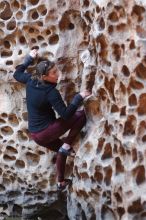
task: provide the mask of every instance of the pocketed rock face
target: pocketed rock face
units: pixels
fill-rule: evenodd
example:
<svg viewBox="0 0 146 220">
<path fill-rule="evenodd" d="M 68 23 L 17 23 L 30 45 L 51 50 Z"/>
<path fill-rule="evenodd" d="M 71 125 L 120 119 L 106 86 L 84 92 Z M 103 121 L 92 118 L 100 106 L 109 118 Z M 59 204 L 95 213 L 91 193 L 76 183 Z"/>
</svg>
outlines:
<svg viewBox="0 0 146 220">
<path fill-rule="evenodd" d="M 28 216 L 35 212 L 40 204 L 47 204 L 60 212 L 60 217 L 63 217 L 63 211 L 59 209 L 59 205 L 52 206 L 58 198 L 56 191 L 56 177 L 55 166 L 53 162 L 54 153 L 50 152 L 46 149 L 35 144 L 30 138 L 27 128 L 27 115 L 25 95 L 25 86 L 15 81 L 12 76 L 15 66 L 22 62 L 24 56 L 31 48 L 38 47 L 40 55 L 56 61 L 62 73 L 60 89 L 63 96 L 68 104 L 75 93 L 86 88 L 92 91 L 92 96 L 84 103 L 88 121 L 86 127 L 87 133 L 77 144 L 76 148 L 77 152 L 73 165 L 72 161 L 68 160 L 68 171 L 66 175 L 70 176 L 73 168 L 73 184 L 67 199 L 67 205 L 69 219 L 126 220 L 144 220 L 146 216 L 145 204 L 146 200 L 145 160 L 146 152 L 146 88 L 146 58 L 145 54 L 146 48 L 146 6 L 145 1 L 133 0 L 128 1 L 124 0 L 115 1 L 105 0 L 94 1 L 82 0 L 78 1 L 70 0 L 53 1 L 35 0 L 22 1 L 12 0 L 0 1 L 0 54 L 1 58 L 0 69 L 0 158 L 1 162 L 0 175 L 0 197 L 2 213 L 9 215 L 15 213 Z M 34 70 L 35 63 L 30 67 L 30 71 Z"/>
</svg>

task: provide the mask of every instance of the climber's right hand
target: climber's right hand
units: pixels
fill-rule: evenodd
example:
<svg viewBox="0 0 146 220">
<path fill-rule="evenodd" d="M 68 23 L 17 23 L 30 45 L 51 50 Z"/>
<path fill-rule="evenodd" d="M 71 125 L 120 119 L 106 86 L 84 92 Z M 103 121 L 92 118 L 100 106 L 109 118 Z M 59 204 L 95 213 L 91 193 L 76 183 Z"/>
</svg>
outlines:
<svg viewBox="0 0 146 220">
<path fill-rule="evenodd" d="M 91 95 L 91 92 L 87 90 L 83 91 L 79 93 L 82 97 L 83 99 Z"/>
</svg>

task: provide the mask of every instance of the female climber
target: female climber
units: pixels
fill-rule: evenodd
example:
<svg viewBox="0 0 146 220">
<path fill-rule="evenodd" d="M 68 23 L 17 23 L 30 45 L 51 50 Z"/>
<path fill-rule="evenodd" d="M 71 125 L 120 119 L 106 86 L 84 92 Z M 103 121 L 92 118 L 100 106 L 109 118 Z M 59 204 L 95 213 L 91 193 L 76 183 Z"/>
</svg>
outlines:
<svg viewBox="0 0 146 220">
<path fill-rule="evenodd" d="M 25 58 L 23 63 L 17 66 L 14 74 L 14 78 L 18 81 L 22 83 L 26 84 L 26 98 L 28 114 L 28 126 L 30 134 L 32 138 L 36 143 L 53 151 L 57 152 L 56 166 L 57 168 L 57 175 L 58 181 L 57 186 L 58 190 L 64 190 L 71 182 L 70 180 L 64 178 L 66 161 L 67 156 L 74 156 L 75 152 L 72 147 L 73 142 L 75 138 L 86 123 L 86 118 L 84 110 L 77 111 L 78 107 L 82 103 L 83 99 L 90 95 L 90 92 L 86 90 L 75 95 L 72 100 L 70 104 L 66 106 L 59 92 L 56 87 L 59 77 L 60 73 L 55 63 L 48 60 L 42 61 L 37 64 L 35 74 L 32 74 L 25 72 L 26 68 L 31 64 L 36 57 L 38 53 L 36 49 L 33 49 Z M 68 135 L 64 138 L 60 138 L 65 132 L 69 131 Z M 57 112 L 59 116 L 57 119 L 55 112 Z"/>
</svg>

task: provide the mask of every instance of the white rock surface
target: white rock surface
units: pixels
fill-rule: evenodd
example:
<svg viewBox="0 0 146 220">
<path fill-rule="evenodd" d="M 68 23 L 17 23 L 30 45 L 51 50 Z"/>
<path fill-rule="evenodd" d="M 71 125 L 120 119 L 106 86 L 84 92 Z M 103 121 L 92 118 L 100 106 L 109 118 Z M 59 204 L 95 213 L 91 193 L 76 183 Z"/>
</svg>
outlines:
<svg viewBox="0 0 146 220">
<path fill-rule="evenodd" d="M 67 198 L 68 215 L 70 220 L 90 219 L 103 220 L 144 220 L 146 216 L 145 206 L 146 202 L 145 158 L 146 154 L 146 47 L 146 0 L 116 0 L 112 1 L 108 0 L 79 0 L 61 0 L 47 1 L 43 0 L 13 1 L 0 1 L 0 107 L 0 194 L 0 202 L 5 205 L 11 201 L 11 205 L 1 206 L 0 212 L 11 215 L 15 208 L 19 214 L 27 215 L 32 213 L 39 207 L 35 204 L 41 203 L 50 205 L 55 203 L 58 199 L 56 192 L 56 168 L 52 161 L 54 154 L 46 149 L 37 145 L 30 139 L 27 127 L 27 118 L 25 94 L 25 87 L 13 79 L 13 73 L 15 66 L 22 62 L 25 55 L 33 47 L 38 47 L 40 55 L 56 61 L 62 73 L 60 89 L 64 97 L 68 103 L 76 92 L 86 88 L 92 90 L 92 96 L 84 102 L 88 121 L 86 127 L 87 132 L 85 136 L 80 138 L 75 147 L 77 153 L 74 163 L 69 158 L 67 168 L 67 176 L 73 176 L 73 183 Z M 30 67 L 29 71 L 34 72 L 35 65 Z M 60 206 L 55 206 L 58 211 Z"/>
</svg>

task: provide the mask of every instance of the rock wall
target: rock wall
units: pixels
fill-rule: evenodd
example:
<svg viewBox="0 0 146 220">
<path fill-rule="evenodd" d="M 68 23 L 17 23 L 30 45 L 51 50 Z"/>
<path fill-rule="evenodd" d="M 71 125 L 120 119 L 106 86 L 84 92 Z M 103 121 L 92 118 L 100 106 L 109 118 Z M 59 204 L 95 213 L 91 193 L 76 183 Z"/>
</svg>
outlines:
<svg viewBox="0 0 146 220">
<path fill-rule="evenodd" d="M 68 103 L 76 92 L 86 88 L 92 91 L 92 96 L 84 102 L 87 115 L 86 135 L 80 139 L 75 146 L 77 153 L 74 162 L 69 158 L 66 172 L 68 176 L 73 175 L 73 185 L 69 192 L 67 199 L 67 205 L 69 219 L 108 220 L 146 220 L 146 190 L 145 173 L 146 163 L 145 159 L 146 151 L 146 67 L 146 2 L 142 0 L 96 0 L 92 1 L 86 0 L 56 0 L 52 1 L 36 0 L 19 1 L 15 0 L 6 0 L 0 2 L 0 102 L 0 161 L 1 165 L 0 172 L 0 187 L 1 213 L 9 215 L 13 212 L 25 215 L 29 215 L 37 209 L 40 204 L 47 204 L 51 206 L 58 198 L 56 192 L 56 180 L 54 154 L 42 147 L 38 146 L 30 139 L 27 127 L 27 113 L 25 99 L 25 87 L 14 80 L 12 76 L 15 66 L 22 62 L 23 58 L 30 48 L 38 47 L 40 55 L 56 61 L 62 73 L 60 88 L 62 95 Z M 28 69 L 33 72 L 35 63 Z"/>
</svg>

